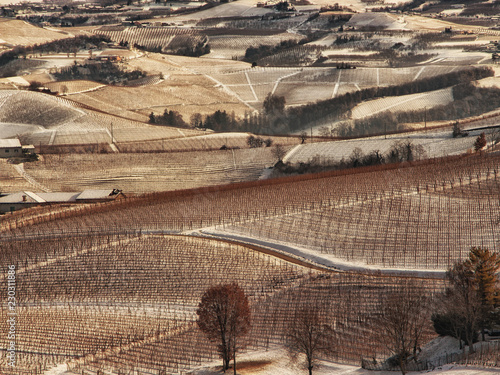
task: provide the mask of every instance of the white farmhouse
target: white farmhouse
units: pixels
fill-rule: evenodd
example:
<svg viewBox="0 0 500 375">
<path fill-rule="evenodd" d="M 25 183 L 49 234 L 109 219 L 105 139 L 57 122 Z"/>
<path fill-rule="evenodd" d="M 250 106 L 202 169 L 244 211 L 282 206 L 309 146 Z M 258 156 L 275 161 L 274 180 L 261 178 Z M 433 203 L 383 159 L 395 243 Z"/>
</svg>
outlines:
<svg viewBox="0 0 500 375">
<path fill-rule="evenodd" d="M 17 139 L 0 139 L 0 158 L 9 158 L 17 156 L 22 156 L 22 147 L 20 141 Z"/>
</svg>

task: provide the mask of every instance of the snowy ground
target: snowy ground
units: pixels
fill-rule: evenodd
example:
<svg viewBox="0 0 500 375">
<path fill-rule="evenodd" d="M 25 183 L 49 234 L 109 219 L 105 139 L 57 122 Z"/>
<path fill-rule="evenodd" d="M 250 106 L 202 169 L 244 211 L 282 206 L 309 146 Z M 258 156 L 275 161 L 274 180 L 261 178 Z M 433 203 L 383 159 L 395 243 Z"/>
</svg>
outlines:
<svg viewBox="0 0 500 375">
<path fill-rule="evenodd" d="M 243 375 L 292 375 L 307 374 L 307 370 L 304 365 L 303 358 L 292 359 L 284 349 L 275 349 L 268 351 L 254 352 L 240 355 L 237 359 L 237 373 Z M 358 366 L 353 366 L 335 363 L 328 361 L 319 361 L 318 366 L 313 369 L 313 374 L 318 375 L 395 375 L 399 372 L 389 371 L 371 371 L 363 369 Z M 432 374 L 467 375 L 476 375 L 499 374 L 500 370 L 460 366 L 450 364 L 439 367 L 432 371 L 414 372 L 408 372 L 412 375 L 427 373 Z M 446 339 L 438 338 L 436 342 L 431 344 L 428 350 L 433 350 L 436 355 L 441 355 L 446 354 L 446 350 L 454 351 L 456 344 L 453 339 L 445 338 Z M 220 361 L 215 361 L 211 363 L 198 368 L 188 373 L 191 375 L 211 375 L 222 374 Z M 232 374 L 232 368 L 228 373 Z"/>
<path fill-rule="evenodd" d="M 313 158 L 319 156 L 321 161 L 339 161 L 343 158 L 348 159 L 354 150 L 358 148 L 366 155 L 375 150 L 377 150 L 383 154 L 387 154 L 396 141 L 404 142 L 410 141 L 415 145 L 422 145 L 426 153 L 426 156 L 430 158 L 461 154 L 466 152 L 472 150 L 475 139 L 480 133 L 480 131 L 470 132 L 468 137 L 453 138 L 451 134 L 451 129 L 444 130 L 433 130 L 401 134 L 389 135 L 387 137 L 381 136 L 358 139 L 317 143 L 301 144 L 294 148 L 285 156 L 284 161 L 292 163 L 307 162 Z"/>
<path fill-rule="evenodd" d="M 307 370 L 304 364 L 304 357 L 292 358 L 287 351 L 281 348 L 276 348 L 266 351 L 256 351 L 240 354 L 237 358 L 237 374 L 242 375 L 296 375 L 307 374 Z M 322 360 L 315 365 L 313 375 L 396 375 L 400 372 L 392 371 L 372 371 L 363 369 L 358 366 L 348 365 Z M 438 337 L 423 348 L 419 358 L 432 361 L 433 358 L 439 358 L 459 351 L 456 339 L 448 337 Z M 500 373 L 499 369 L 480 368 L 473 366 L 463 366 L 448 364 L 428 371 L 416 372 L 409 372 L 408 375 L 426 374 L 467 375 L 487 375 Z M 195 368 L 185 373 L 191 375 L 216 375 L 223 374 L 220 359 Z M 46 372 L 43 375 L 78 375 L 75 373 L 67 370 L 65 365 L 60 365 Z M 233 374 L 232 367 L 226 374 Z"/>
<path fill-rule="evenodd" d="M 316 251 L 305 248 L 292 243 L 274 240 L 272 242 L 262 238 L 249 237 L 247 233 L 226 229 L 223 231 L 219 231 L 213 228 L 205 228 L 199 232 L 205 235 L 213 236 L 226 239 L 234 240 L 240 243 L 257 245 L 273 251 L 312 265 L 334 270 L 343 271 L 355 271 L 359 272 L 372 271 L 378 271 L 382 273 L 387 273 L 391 275 L 411 275 L 421 277 L 433 277 L 440 278 L 444 277 L 445 270 L 410 269 L 394 268 L 383 268 L 379 266 L 374 266 L 361 262 L 346 261 L 339 259 L 332 255 L 328 254 L 321 254 Z M 197 231 L 187 232 L 187 234 L 197 233 Z"/>
</svg>

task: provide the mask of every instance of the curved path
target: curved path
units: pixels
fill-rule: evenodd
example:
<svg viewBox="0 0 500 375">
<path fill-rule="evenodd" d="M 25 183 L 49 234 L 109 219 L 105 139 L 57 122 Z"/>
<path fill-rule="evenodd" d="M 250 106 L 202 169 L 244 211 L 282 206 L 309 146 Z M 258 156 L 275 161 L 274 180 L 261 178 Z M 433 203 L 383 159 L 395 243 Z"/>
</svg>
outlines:
<svg viewBox="0 0 500 375">
<path fill-rule="evenodd" d="M 389 268 L 383 268 L 371 265 L 360 263 L 353 263 L 329 256 L 325 256 L 321 253 L 291 244 L 285 243 L 271 242 L 261 239 L 222 232 L 211 228 L 207 228 L 189 233 L 191 235 L 196 235 L 228 241 L 248 247 L 302 266 L 322 271 L 337 272 L 353 272 L 402 277 L 423 278 L 436 278 L 441 279 L 445 277 L 446 270 L 407 269 Z"/>
</svg>

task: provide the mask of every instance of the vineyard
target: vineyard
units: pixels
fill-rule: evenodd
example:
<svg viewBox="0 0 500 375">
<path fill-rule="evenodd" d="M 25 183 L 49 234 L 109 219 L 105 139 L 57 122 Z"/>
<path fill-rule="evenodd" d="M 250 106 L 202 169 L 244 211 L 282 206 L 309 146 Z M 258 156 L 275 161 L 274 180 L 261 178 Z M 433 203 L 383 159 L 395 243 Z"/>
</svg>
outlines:
<svg viewBox="0 0 500 375">
<path fill-rule="evenodd" d="M 0 21 L 0 33 L 1 37 L 0 40 L 2 44 L 4 43 L 12 45 L 19 45 L 26 46 L 45 43 L 51 41 L 68 37 L 66 34 L 37 27 L 20 20 L 9 20 L 5 19 Z"/>
<path fill-rule="evenodd" d="M 2 90 L 0 93 L 0 121 L 5 122 L 34 125 L 50 128 L 64 123 L 73 121 L 84 114 L 82 111 L 63 103 L 56 98 L 50 96 L 37 93 L 12 90 Z"/>
<path fill-rule="evenodd" d="M 264 35 L 265 36 L 239 35 L 219 35 L 209 36 L 209 42 L 211 49 L 211 53 L 206 57 L 213 58 L 231 59 L 235 58 L 242 59 L 245 55 L 246 50 L 250 47 L 253 47 L 261 45 L 266 45 L 273 46 L 280 42 L 289 40 L 290 41 L 298 41 L 303 38 L 296 34 L 288 33 L 281 33 L 270 36 Z"/>
<path fill-rule="evenodd" d="M 95 90 L 105 86 L 103 84 L 91 81 L 79 80 L 75 80 L 71 81 L 66 81 L 48 82 L 43 85 L 53 92 L 57 92 L 63 94 L 68 95 L 80 92 L 89 91 Z"/>
<path fill-rule="evenodd" d="M 107 189 L 118 188 L 126 192 L 135 192 L 140 193 L 158 191 L 176 190 L 259 179 L 264 169 L 273 165 L 276 161 L 272 155 L 271 148 L 260 149 L 241 149 L 210 152 L 208 160 L 206 152 L 194 152 L 154 153 L 149 154 L 137 153 L 120 154 L 44 155 L 43 159 L 37 163 L 25 164 L 25 171 L 37 181 L 55 191 L 62 190 L 79 191 L 92 188 Z M 167 148 L 170 142 L 164 142 Z M 246 137 L 241 140 L 246 142 Z"/>
<path fill-rule="evenodd" d="M 351 115 L 353 119 L 357 119 L 365 117 L 372 116 L 385 111 L 396 112 L 416 111 L 425 108 L 431 108 L 437 106 L 448 104 L 453 101 L 452 89 L 450 88 L 425 93 L 399 96 L 373 100 L 362 103 L 356 106 L 352 111 Z"/>
<path fill-rule="evenodd" d="M 218 346 L 199 329 L 197 309 L 206 290 L 218 284 L 237 283 L 249 298 L 251 327 L 239 344 L 238 374 L 306 374 L 301 353 L 288 372 L 281 368 L 300 312 L 314 309 L 320 328 L 335 347 L 320 358 L 326 369 L 314 368 L 320 374 L 370 373 L 364 368 L 385 369 L 398 357 L 382 342 L 381 321 L 389 296 L 403 287 L 415 295 L 421 292 L 433 302 L 421 309 L 426 316 L 421 343 L 414 342 L 414 354 L 436 335 L 430 316 L 444 299 L 446 271 L 478 245 L 500 253 L 500 157 L 496 127 L 500 111 L 492 105 L 479 114 L 480 88 L 500 86 L 492 54 L 498 31 L 472 26 L 470 32 L 447 20 L 410 15 L 420 2 L 411 2 L 390 12 L 366 10 L 399 2 L 324 1 L 257 4 L 256 0 L 239 0 L 234 2 L 108 5 L 49 5 L 61 10 L 60 23 L 81 7 L 74 27 L 57 28 L 46 15 L 17 14 L 46 27 L 37 27 L 20 20 L 0 20 L 1 50 L 38 44 L 38 49 L 16 49 L 1 56 L 1 71 L 6 77 L 0 91 L 0 138 L 18 138 L 24 144 L 34 144 L 38 161 L 0 160 L 0 193 L 17 192 L 33 206 L 37 191 L 68 195 L 87 190 L 118 190 L 117 199 L 45 203 L 0 215 L 0 282 L 4 291 L 0 308 L 0 375 L 149 375 L 221 373 Z M 65 68 L 86 77 L 87 58 L 106 61 L 121 72 L 141 71 L 127 81 L 55 80 Z M 484 343 L 476 354 L 454 354 L 433 362 L 410 361 L 419 371 L 452 362 L 499 368 L 498 344 Z M 16 369 L 10 367 L 12 319 L 10 304 L 13 267 L 15 271 L 16 326 Z M 466 104 L 446 117 L 429 117 L 435 106 L 451 107 L 455 95 Z M 47 49 L 43 42 L 89 34 L 94 40 L 74 46 L 69 39 Z M 349 131 L 364 128 L 376 136 L 354 139 Z M 393 114 L 427 109 L 423 115 L 397 119 Z M 486 147 L 474 153 L 475 141 L 485 131 Z M 459 117 L 459 136 L 453 137 L 452 126 Z M 108 79 L 108 71 L 94 61 L 96 69 Z M 361 366 L 365 369 L 343 368 L 335 364 Z M 2 15 L 19 6 L 0 9 Z M 445 6 L 425 3 L 420 8 Z"/>
<path fill-rule="evenodd" d="M 199 33 L 191 29 L 170 27 L 149 27 L 145 28 L 117 27 L 108 27 L 104 26 L 94 31 L 96 34 L 108 37 L 113 41 L 120 43 L 126 43 L 131 46 L 139 45 L 149 49 L 157 49 L 161 50 L 170 48 L 170 44 L 179 36 L 195 36 Z"/>
<path fill-rule="evenodd" d="M 29 238 L 17 237 L 4 242 L 3 263 L 18 265 L 17 298 L 24 302 L 17 312 L 24 323 L 17 342 L 18 354 L 18 368 L 34 374 L 58 363 L 67 362 L 72 372 L 90 374 L 100 370 L 115 374 L 131 371 L 142 374 L 185 371 L 206 361 L 215 359 L 213 347 L 195 327 L 195 310 L 202 293 L 212 283 L 238 282 L 250 298 L 254 323 L 247 339 L 248 348 L 253 350 L 274 347 L 281 344 L 295 307 L 313 304 L 320 307 L 321 318 L 339 332 L 339 350 L 332 359 L 346 363 L 358 363 L 360 355 L 375 357 L 387 355 L 384 349 L 370 342 L 373 315 L 379 297 L 401 283 L 401 279 L 369 275 L 320 272 L 267 255 L 254 248 L 211 239 L 176 236 L 117 234 L 95 234 L 91 236 L 67 233 L 60 236 L 37 240 L 36 249 Z M 423 281 L 429 291 L 442 289 L 442 283 L 438 280 Z M 6 310 L 2 305 L 1 316 L 6 320 Z M 220 260 L 214 264 L 211 259 Z"/>
<path fill-rule="evenodd" d="M 419 162 L 415 165 L 400 169 L 390 165 L 377 168 L 372 172 L 360 170 L 354 173 L 333 172 L 331 177 L 300 177 L 194 190 L 151 194 L 144 197 L 92 208 L 83 208 L 52 216 L 30 215 L 29 211 L 16 213 L 4 219 L 3 228 L 25 233 L 56 230 L 65 231 L 75 228 L 112 228 L 116 226 L 129 230 L 164 230 L 177 232 L 207 229 L 266 241 L 306 247 L 318 258 L 356 262 L 370 266 L 406 269 L 446 269 L 457 259 L 462 259 L 471 246 L 486 246 L 496 251 L 498 244 L 497 231 L 499 208 L 496 196 L 498 192 L 498 156 L 474 156 L 450 158 L 445 164 L 441 160 Z"/>
<path fill-rule="evenodd" d="M 85 94 L 70 95 L 71 101 L 63 97 L 56 97 L 49 95 L 35 92 L 12 90 L 0 90 L 0 120 L 3 137 L 20 135 L 24 143 L 30 143 L 38 146 L 77 145 L 94 145 L 112 143 L 123 144 L 123 150 L 147 151 L 207 149 L 203 141 L 193 141 L 188 140 L 173 144 L 169 147 L 164 141 L 175 138 L 188 138 L 200 135 L 205 135 L 205 132 L 192 129 L 180 129 L 164 126 L 155 126 L 91 110 L 86 106 L 72 100 L 79 95 L 89 95 Z M 219 149 L 223 143 L 219 143 L 213 146 Z M 75 88 L 80 84 L 75 81 Z M 80 87 L 86 86 L 84 81 Z M 143 120 L 148 118 L 140 116 Z M 197 147 L 193 144 L 201 144 Z M 151 144 L 146 142 L 155 141 Z"/>
</svg>

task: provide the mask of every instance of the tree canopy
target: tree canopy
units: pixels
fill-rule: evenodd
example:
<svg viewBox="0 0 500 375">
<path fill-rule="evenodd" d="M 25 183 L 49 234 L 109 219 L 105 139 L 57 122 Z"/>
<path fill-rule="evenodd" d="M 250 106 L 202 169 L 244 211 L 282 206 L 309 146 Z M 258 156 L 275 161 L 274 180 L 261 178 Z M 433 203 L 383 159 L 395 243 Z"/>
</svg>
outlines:
<svg viewBox="0 0 500 375">
<path fill-rule="evenodd" d="M 243 290 L 235 283 L 212 286 L 204 294 L 196 312 L 198 316 L 197 324 L 201 331 L 205 333 L 210 340 L 217 343 L 217 349 L 223 361 L 223 368 L 224 372 L 228 369 L 230 360 L 234 359 L 234 372 L 236 375 L 236 360 L 235 358 L 237 350 L 242 347 L 241 342 L 237 342 L 241 337 L 247 333 L 250 327 L 250 310 L 248 300 Z"/>
</svg>

